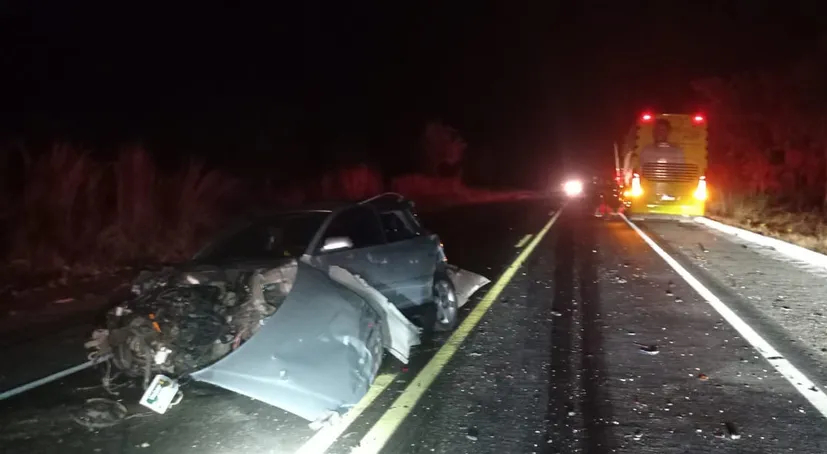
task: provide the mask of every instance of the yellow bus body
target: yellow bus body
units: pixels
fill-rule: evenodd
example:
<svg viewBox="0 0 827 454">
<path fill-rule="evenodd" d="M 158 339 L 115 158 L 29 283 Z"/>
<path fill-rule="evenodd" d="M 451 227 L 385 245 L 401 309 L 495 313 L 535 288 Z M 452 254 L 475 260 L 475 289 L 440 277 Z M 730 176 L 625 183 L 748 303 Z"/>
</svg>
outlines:
<svg viewBox="0 0 827 454">
<path fill-rule="evenodd" d="M 709 189 L 705 177 L 708 156 L 707 145 L 707 119 L 699 115 L 673 114 L 653 114 L 642 116 L 631 130 L 626 141 L 626 152 L 631 154 L 628 161 L 638 181 L 634 185 L 638 187 L 633 192 L 631 184 L 627 184 L 624 191 L 624 199 L 627 205 L 626 212 L 632 215 L 659 215 L 704 216 Z M 672 163 L 661 160 L 657 163 L 648 163 L 645 168 L 641 168 L 640 153 L 643 148 L 653 142 L 653 129 L 657 119 L 666 119 L 671 125 L 668 142 L 684 151 L 684 163 Z"/>
</svg>

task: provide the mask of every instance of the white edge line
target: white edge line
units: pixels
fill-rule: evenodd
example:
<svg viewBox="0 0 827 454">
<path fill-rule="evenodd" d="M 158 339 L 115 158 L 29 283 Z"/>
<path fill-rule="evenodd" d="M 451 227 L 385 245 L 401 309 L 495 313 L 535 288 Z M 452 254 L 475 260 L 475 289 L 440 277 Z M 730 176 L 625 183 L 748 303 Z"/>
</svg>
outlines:
<svg viewBox="0 0 827 454">
<path fill-rule="evenodd" d="M 627 224 L 662 258 L 746 340 L 806 399 L 827 419 L 827 395 L 818 387 L 802 372 L 780 354 L 777 350 L 690 273 L 656 243 L 636 225 L 623 215 L 621 215 Z"/>
<path fill-rule="evenodd" d="M 336 423 L 332 425 L 324 427 L 317 432 L 300 447 L 296 450 L 294 454 L 323 454 L 336 442 L 341 435 L 373 402 L 397 378 L 397 373 L 379 375 L 374 381 L 369 389 L 368 393 Z"/>
<path fill-rule="evenodd" d="M 793 259 L 818 267 L 827 268 L 827 255 L 816 252 L 788 242 L 715 221 L 711 219 L 703 217 L 695 217 L 695 222 L 724 233 L 738 237 L 753 243 L 772 248 L 785 255 Z"/>
<path fill-rule="evenodd" d="M 61 371 L 31 382 L 0 393 L 0 400 L 2 400 L 24 392 L 75 373 L 93 366 L 109 359 L 112 356 L 108 354 Z"/>
</svg>

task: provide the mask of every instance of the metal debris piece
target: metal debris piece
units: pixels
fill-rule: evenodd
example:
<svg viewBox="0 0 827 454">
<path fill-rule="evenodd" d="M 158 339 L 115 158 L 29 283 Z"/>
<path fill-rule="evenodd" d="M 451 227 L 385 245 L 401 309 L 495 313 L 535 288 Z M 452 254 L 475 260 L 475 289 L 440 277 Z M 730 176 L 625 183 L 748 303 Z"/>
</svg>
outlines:
<svg viewBox="0 0 827 454">
<path fill-rule="evenodd" d="M 725 423 L 725 426 L 729 435 L 731 439 L 736 440 L 741 438 L 741 436 L 740 432 L 738 432 L 737 428 L 733 423 L 729 421 Z"/>
<path fill-rule="evenodd" d="M 635 343 L 639 348 L 640 346 L 640 351 L 645 354 L 651 355 L 655 355 L 659 354 L 659 350 L 657 346 L 658 345 L 648 345 L 639 343 Z"/>
<path fill-rule="evenodd" d="M 479 289 L 490 283 L 489 279 L 485 277 L 467 270 L 461 269 L 453 265 L 447 265 L 446 272 L 454 285 L 457 296 L 457 303 L 458 307 L 462 307 L 468 302 L 472 295 L 476 293 Z"/>
</svg>

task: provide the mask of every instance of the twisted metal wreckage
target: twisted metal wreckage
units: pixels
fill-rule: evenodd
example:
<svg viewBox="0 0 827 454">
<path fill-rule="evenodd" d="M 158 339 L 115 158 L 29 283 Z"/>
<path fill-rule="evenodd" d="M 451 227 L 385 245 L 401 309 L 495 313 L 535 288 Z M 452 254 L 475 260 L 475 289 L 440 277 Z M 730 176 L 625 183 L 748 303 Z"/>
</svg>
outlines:
<svg viewBox="0 0 827 454">
<path fill-rule="evenodd" d="M 359 276 L 340 266 L 318 267 L 304 257 L 288 260 L 274 268 L 200 266 L 187 269 L 167 269 L 157 273 L 145 273 L 136 280 L 132 288 L 133 298 L 107 313 L 107 328 L 96 330 L 86 345 L 98 357 L 110 356 L 111 365 L 128 376 L 143 380 L 144 394 L 140 404 L 162 413 L 181 400 L 178 381 L 187 378 L 215 385 L 283 409 L 317 424 L 322 424 L 356 404 L 367 391 L 377 374 L 385 350 L 406 364 L 412 348 L 420 343 L 421 329 L 408 320 L 384 295 Z M 445 271 L 454 285 L 458 306 L 465 304 L 473 293 L 490 281 L 484 277 L 448 264 Z M 108 372 L 104 378 L 105 387 L 109 378 Z"/>
</svg>

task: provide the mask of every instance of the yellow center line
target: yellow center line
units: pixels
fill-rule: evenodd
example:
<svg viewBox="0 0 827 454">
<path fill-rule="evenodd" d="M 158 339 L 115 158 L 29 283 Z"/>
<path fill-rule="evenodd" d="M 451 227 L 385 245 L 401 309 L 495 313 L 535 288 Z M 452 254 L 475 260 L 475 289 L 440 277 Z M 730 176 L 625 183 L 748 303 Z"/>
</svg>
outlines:
<svg viewBox="0 0 827 454">
<path fill-rule="evenodd" d="M 531 234 L 526 234 L 515 246 L 515 248 L 522 248 L 527 243 L 528 243 L 532 236 Z"/>
<path fill-rule="evenodd" d="M 367 392 L 360 401 L 336 422 L 332 425 L 324 427 L 317 432 L 298 449 L 294 454 L 323 454 L 353 422 L 357 418 L 371 405 L 378 396 L 382 394 L 395 379 L 399 373 L 388 373 L 377 376 Z"/>
<path fill-rule="evenodd" d="M 562 212 L 562 207 L 554 215 L 515 260 L 505 271 L 491 289 L 460 325 L 447 341 L 426 365 L 360 441 L 359 445 L 351 452 L 356 453 L 378 453 L 385 445 L 413 409 L 420 398 L 427 390 L 473 329 L 496 300 L 517 271 L 543 238 Z"/>
</svg>

